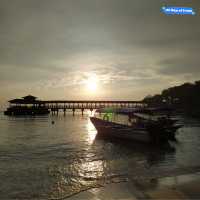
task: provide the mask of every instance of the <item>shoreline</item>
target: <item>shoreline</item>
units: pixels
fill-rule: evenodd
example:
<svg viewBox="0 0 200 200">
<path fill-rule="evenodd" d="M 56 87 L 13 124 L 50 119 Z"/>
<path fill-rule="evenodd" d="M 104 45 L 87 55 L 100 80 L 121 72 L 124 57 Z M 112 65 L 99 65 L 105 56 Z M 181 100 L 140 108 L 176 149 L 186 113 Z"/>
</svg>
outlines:
<svg viewBox="0 0 200 200">
<path fill-rule="evenodd" d="M 200 170 L 198 172 L 173 176 L 144 180 L 137 180 L 137 181 L 129 179 L 127 182 L 113 183 L 108 184 L 103 187 L 89 189 L 89 190 L 81 192 L 72 196 L 72 197 L 65 199 L 74 200 L 80 200 L 80 199 L 84 200 L 88 199 L 95 200 L 103 200 L 107 199 L 112 200 L 118 199 L 119 200 L 126 200 L 149 199 L 200 199 Z"/>
</svg>

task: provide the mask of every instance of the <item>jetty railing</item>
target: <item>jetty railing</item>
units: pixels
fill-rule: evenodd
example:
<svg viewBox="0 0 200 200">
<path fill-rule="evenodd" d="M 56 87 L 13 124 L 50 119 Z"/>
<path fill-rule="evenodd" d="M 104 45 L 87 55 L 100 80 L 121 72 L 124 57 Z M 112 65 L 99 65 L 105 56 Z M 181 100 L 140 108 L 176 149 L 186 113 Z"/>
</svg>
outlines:
<svg viewBox="0 0 200 200">
<path fill-rule="evenodd" d="M 113 108 L 143 108 L 147 106 L 147 104 L 141 101 L 94 101 L 96 100 L 90 101 L 92 100 L 87 101 L 73 100 L 74 101 L 66 100 L 56 100 L 52 101 L 41 101 L 41 106 L 43 106 L 46 108 L 51 110 L 52 114 L 58 114 L 59 110 L 62 110 L 64 113 L 65 114 L 67 110 L 72 110 L 73 114 L 74 114 L 76 110 L 79 110 L 83 113 L 85 109 L 88 109 L 92 111 L 95 109 L 106 108 L 112 107 Z"/>
<path fill-rule="evenodd" d="M 37 108 L 37 109 L 41 107 L 45 108 L 49 110 L 54 114 L 58 114 L 59 111 L 63 111 L 65 116 L 67 110 L 71 110 L 74 114 L 76 110 L 80 110 L 83 113 L 85 109 L 90 109 L 88 110 L 93 111 L 94 109 L 107 108 L 143 108 L 147 106 L 146 102 L 140 101 L 129 101 L 119 100 L 121 101 L 111 100 L 36 100 L 37 98 L 33 96 L 29 95 L 19 99 L 14 99 L 9 101 L 10 105 L 10 108 L 16 108 L 20 110 L 22 106 L 23 107 L 30 107 Z"/>
</svg>

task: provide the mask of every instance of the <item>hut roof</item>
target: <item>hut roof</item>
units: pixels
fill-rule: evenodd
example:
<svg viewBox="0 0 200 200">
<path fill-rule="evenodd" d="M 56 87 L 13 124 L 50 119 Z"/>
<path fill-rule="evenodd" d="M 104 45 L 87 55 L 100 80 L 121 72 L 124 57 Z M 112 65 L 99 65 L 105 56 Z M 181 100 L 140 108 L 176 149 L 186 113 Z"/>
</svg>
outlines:
<svg viewBox="0 0 200 200">
<path fill-rule="evenodd" d="M 37 97 L 30 95 L 26 95 L 28 96 L 21 97 L 25 100 L 36 100 L 37 98 Z"/>
<path fill-rule="evenodd" d="M 23 102 L 25 100 L 21 99 L 13 99 L 8 102 L 13 103 L 17 103 L 15 104 L 19 103 L 19 104 Z"/>
<path fill-rule="evenodd" d="M 13 99 L 9 101 L 10 103 L 17 104 L 31 104 L 40 103 L 44 103 L 42 101 L 38 100 L 35 99 L 38 98 L 31 95 L 27 95 L 29 96 L 22 97 L 21 99 Z"/>
</svg>

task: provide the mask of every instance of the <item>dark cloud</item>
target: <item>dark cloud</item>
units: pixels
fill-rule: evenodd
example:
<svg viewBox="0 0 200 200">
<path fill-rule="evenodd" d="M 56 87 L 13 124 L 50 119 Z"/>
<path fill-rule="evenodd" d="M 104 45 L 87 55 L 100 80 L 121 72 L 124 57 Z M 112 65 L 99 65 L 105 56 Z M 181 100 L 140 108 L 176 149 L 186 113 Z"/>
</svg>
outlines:
<svg viewBox="0 0 200 200">
<path fill-rule="evenodd" d="M 195 52 L 198 49 L 200 49 L 199 45 L 200 43 L 200 27 L 199 30 L 195 31 L 190 31 L 186 34 L 182 33 L 183 34 L 179 34 L 169 35 L 164 38 L 157 38 L 144 40 L 141 44 L 142 45 L 149 48 L 154 49 L 154 48 L 170 50 L 168 49 L 178 49 L 186 51 L 187 49 L 191 50 L 192 48 Z M 185 49 L 182 49 L 183 48 Z"/>
<path fill-rule="evenodd" d="M 185 56 L 168 59 L 164 60 L 159 63 L 161 67 L 160 66 L 159 73 L 160 73 L 164 75 L 168 75 L 175 76 L 185 74 L 191 74 L 195 76 L 200 74 L 200 59 L 196 57 L 193 56 L 191 59 L 191 57 L 187 57 L 187 55 L 185 55 Z"/>
</svg>

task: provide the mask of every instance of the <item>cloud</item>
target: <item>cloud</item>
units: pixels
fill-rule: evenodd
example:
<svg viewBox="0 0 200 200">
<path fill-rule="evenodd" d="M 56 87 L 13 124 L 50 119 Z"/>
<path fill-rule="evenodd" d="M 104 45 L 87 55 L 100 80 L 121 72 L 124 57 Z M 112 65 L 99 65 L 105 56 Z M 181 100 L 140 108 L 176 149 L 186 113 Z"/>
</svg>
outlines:
<svg viewBox="0 0 200 200">
<path fill-rule="evenodd" d="M 187 57 L 187 55 L 180 57 L 178 57 L 166 59 L 167 60 L 163 60 L 158 64 L 161 66 L 158 71 L 158 72 L 163 75 L 178 76 L 176 75 L 190 74 L 195 76 L 200 74 L 200 58 L 196 57 L 198 56 Z"/>
<path fill-rule="evenodd" d="M 167 2 L 140 0 L 100 0 L 102 1 L 94 0 L 61 0 L 57 1 L 53 0 L 13 0 L 11 4 L 8 0 L 0 0 L 1 4 L 0 11 L 0 21 L 1 25 L 0 36 L 0 83 L 3 87 L 0 89 L 1 95 L 8 95 L 4 88 L 11 93 L 15 93 L 25 91 L 34 91 L 38 92 L 38 96 L 44 94 L 50 97 L 53 92 L 62 95 L 64 87 L 73 91 L 82 85 L 87 78 L 95 73 L 100 82 L 106 88 L 110 87 L 114 90 L 105 95 L 114 97 L 117 93 L 119 87 L 124 88 L 125 94 L 129 97 L 128 92 L 134 90 L 138 92 L 138 96 L 149 92 L 148 88 L 156 88 L 155 93 L 159 88 L 161 89 L 172 83 L 177 79 L 181 81 L 189 77 L 195 79 L 199 73 L 199 65 L 200 37 L 199 39 L 200 28 L 199 24 L 200 16 L 173 16 L 169 17 L 165 16 L 160 13 L 160 7 Z M 192 6 L 196 8 L 200 5 L 199 1 L 190 1 L 182 0 L 180 1 L 167 1 L 170 3 L 185 6 Z M 84 97 L 83 93 L 80 98 Z"/>
</svg>

